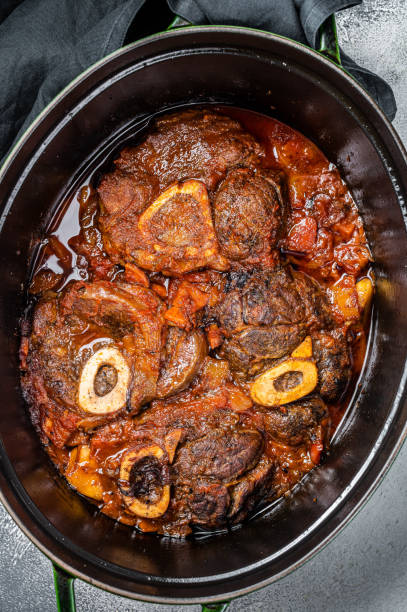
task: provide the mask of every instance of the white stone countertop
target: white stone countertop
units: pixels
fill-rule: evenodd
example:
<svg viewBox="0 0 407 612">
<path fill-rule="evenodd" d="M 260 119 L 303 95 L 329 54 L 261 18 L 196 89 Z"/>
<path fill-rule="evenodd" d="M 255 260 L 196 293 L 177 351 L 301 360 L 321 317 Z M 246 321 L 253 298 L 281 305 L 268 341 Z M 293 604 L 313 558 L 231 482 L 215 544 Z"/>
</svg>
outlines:
<svg viewBox="0 0 407 612">
<path fill-rule="evenodd" d="M 382 612 L 405 612 L 407 608 L 407 444 L 405 444 L 382 484 L 352 522 L 321 552 L 309 562 L 277 583 L 233 602 L 229 612 Z M 363 6 L 347 10 L 337 16 L 339 36 L 343 49 L 359 63 L 383 76 L 393 87 L 397 99 L 398 111 L 394 125 L 407 146 L 407 0 L 364 0 Z M 56 610 L 51 564 L 23 534 L 0 504 L 0 610 L 6 612 L 52 612 Z M 174 612 L 181 609 L 186 612 L 199 612 L 200 606 L 167 606 L 131 601 L 107 593 L 77 580 L 75 588 L 78 612 Z"/>
</svg>

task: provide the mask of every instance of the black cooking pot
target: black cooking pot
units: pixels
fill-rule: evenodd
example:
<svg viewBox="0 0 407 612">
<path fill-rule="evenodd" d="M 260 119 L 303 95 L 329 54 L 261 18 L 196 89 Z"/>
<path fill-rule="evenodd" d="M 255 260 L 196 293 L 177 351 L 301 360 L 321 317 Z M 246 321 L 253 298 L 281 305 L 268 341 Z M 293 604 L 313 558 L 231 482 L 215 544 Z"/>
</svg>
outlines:
<svg viewBox="0 0 407 612">
<path fill-rule="evenodd" d="M 406 153 L 390 124 L 365 91 L 339 67 L 321 55 L 285 38 L 258 31 L 232 27 L 184 28 L 142 40 L 107 57 L 74 80 L 38 118 L 11 153 L 1 173 L 0 196 L 3 212 L 0 238 L 1 292 L 1 386 L 3 402 L 0 414 L 2 501 L 23 531 L 55 563 L 69 573 L 115 593 L 148 601 L 174 603 L 215 602 L 241 595 L 280 578 L 324 546 L 357 511 L 391 464 L 406 434 L 407 406 L 405 402 L 407 312 L 403 307 L 407 302 L 407 242 L 404 199 L 407 188 Z M 278 117 L 313 140 L 338 167 L 350 187 L 361 212 L 375 260 L 376 292 L 370 343 L 363 375 L 349 410 L 333 442 L 331 452 L 323 466 L 311 472 L 291 497 L 232 532 L 181 541 L 136 533 L 95 511 L 95 507 L 69 489 L 50 463 L 30 423 L 20 392 L 18 366 L 19 318 L 24 308 L 31 245 L 42 233 L 61 198 L 83 173 L 97 151 L 106 151 L 134 130 L 135 121 L 181 105 L 214 102 L 243 107 Z M 69 583 L 65 583 L 65 594 L 69 597 Z"/>
</svg>

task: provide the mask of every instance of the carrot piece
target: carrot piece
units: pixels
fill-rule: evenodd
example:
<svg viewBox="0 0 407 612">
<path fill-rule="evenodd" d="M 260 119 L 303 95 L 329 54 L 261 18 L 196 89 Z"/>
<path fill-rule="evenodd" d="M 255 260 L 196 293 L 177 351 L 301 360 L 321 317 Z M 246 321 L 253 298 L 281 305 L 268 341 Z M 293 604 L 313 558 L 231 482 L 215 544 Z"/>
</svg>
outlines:
<svg viewBox="0 0 407 612">
<path fill-rule="evenodd" d="M 359 304 L 362 309 L 367 308 L 370 304 L 373 294 L 373 285 L 371 281 L 367 276 L 356 283 L 356 289 L 358 297 Z"/>
<path fill-rule="evenodd" d="M 193 326 L 195 313 L 206 305 L 209 299 L 209 295 L 192 284 L 186 281 L 182 281 L 179 286 L 172 302 L 172 306 L 165 315 L 165 318 L 171 323 L 177 326 L 185 329 L 189 329 Z"/>
<path fill-rule="evenodd" d="M 204 307 L 207 303 L 209 298 L 208 294 L 207 294 L 192 284 L 184 280 L 180 285 L 178 289 L 175 297 L 173 303 L 176 306 L 184 307 L 186 303 L 190 302 L 194 303 L 189 305 L 191 312 L 195 312 L 200 309 Z"/>
<path fill-rule="evenodd" d="M 210 324 L 206 330 L 209 345 L 211 349 L 214 349 L 218 347 L 222 344 L 223 340 L 223 335 L 221 331 L 217 325 L 215 324 Z"/>
<path fill-rule="evenodd" d="M 153 283 L 151 286 L 152 289 L 156 292 L 158 296 L 164 299 L 168 298 L 167 297 L 167 291 L 164 285 L 159 284 L 157 283 Z"/>
<path fill-rule="evenodd" d="M 317 223 L 315 219 L 311 217 L 306 217 L 302 219 L 292 227 L 288 235 L 287 243 L 289 250 L 307 253 L 311 252 L 316 241 L 317 231 Z"/>
<path fill-rule="evenodd" d="M 241 390 L 230 385 L 228 389 L 229 393 L 229 402 L 232 410 L 238 413 L 243 412 L 249 409 L 253 404 L 252 400 L 245 394 Z"/>
<path fill-rule="evenodd" d="M 347 241 L 350 240 L 354 232 L 355 228 L 355 224 L 352 222 L 338 222 L 338 223 L 334 225 L 334 230 L 338 232 L 343 239 Z"/>
<path fill-rule="evenodd" d="M 363 245 L 342 244 L 335 248 L 334 253 L 335 260 L 340 267 L 348 274 L 355 275 L 365 268 L 371 258 L 367 247 Z"/>
<path fill-rule="evenodd" d="M 209 298 L 208 294 L 207 294 L 191 284 L 188 284 L 187 290 L 189 295 L 191 299 L 195 305 L 195 310 L 199 310 L 203 308 L 207 303 Z"/>
<path fill-rule="evenodd" d="M 139 268 L 135 264 L 126 263 L 125 266 L 125 277 L 127 281 L 132 283 L 139 284 L 145 287 L 149 287 L 149 281 L 144 271 Z"/>
<path fill-rule="evenodd" d="M 178 306 L 173 306 L 165 313 L 164 317 L 168 322 L 168 323 L 183 329 L 190 329 L 190 324 L 189 320 L 182 310 Z"/>
<path fill-rule="evenodd" d="M 322 452 L 324 447 L 322 442 L 323 441 L 319 440 L 312 444 L 310 451 L 310 456 L 311 460 L 315 465 L 319 464 Z"/>
<path fill-rule="evenodd" d="M 331 288 L 332 295 L 335 305 L 345 320 L 357 320 L 360 316 L 360 307 L 354 277 L 349 275 L 343 275 Z"/>
<path fill-rule="evenodd" d="M 145 519 L 140 519 L 142 520 L 138 521 L 137 525 L 142 532 L 145 533 L 153 532 L 157 531 L 157 526 L 155 522 L 151 520 Z M 119 519 L 123 522 L 123 518 Z"/>
</svg>

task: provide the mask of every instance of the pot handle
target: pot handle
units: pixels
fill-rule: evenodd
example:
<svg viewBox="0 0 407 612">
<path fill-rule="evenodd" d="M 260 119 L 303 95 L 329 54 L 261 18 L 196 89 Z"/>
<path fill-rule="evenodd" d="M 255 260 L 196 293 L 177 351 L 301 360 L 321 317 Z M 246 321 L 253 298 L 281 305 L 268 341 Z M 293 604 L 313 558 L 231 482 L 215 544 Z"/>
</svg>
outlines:
<svg viewBox="0 0 407 612">
<path fill-rule="evenodd" d="M 53 564 L 53 569 L 57 608 L 57 612 L 76 612 L 76 607 L 74 589 L 74 582 L 75 578 L 67 572 L 54 563 Z M 201 612 L 225 612 L 231 602 L 229 601 L 212 604 L 202 604 Z"/>
<path fill-rule="evenodd" d="M 319 45 L 318 52 L 324 55 L 342 68 L 342 64 L 340 54 L 340 49 L 338 39 L 335 14 L 331 14 L 321 26 L 319 30 L 320 41 Z"/>
<path fill-rule="evenodd" d="M 231 602 L 229 601 L 225 601 L 227 602 L 223 602 L 212 604 L 202 604 L 201 612 L 225 612 L 229 606 Z"/>
<path fill-rule="evenodd" d="M 337 33 L 335 14 L 331 14 L 321 26 L 319 30 L 319 48 L 316 50 L 331 60 L 341 67 L 342 65 L 340 55 L 340 51 Z M 177 28 L 194 25 L 178 15 L 174 19 L 168 27 L 167 31 Z"/>
<path fill-rule="evenodd" d="M 176 28 L 187 26 L 193 26 L 194 24 L 177 15 L 176 15 L 173 20 L 168 27 L 166 31 L 169 31 Z"/>
<path fill-rule="evenodd" d="M 53 568 L 55 591 L 58 612 L 76 612 L 75 596 L 74 591 L 74 577 L 54 563 L 53 564 Z"/>
</svg>

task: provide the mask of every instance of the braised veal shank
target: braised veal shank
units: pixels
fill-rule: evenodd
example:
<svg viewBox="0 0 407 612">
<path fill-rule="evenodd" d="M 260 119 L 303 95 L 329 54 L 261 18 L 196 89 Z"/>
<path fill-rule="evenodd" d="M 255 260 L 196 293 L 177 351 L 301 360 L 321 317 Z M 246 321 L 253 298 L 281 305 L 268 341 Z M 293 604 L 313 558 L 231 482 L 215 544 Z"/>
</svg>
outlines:
<svg viewBox="0 0 407 612">
<path fill-rule="evenodd" d="M 286 493 L 329 452 L 329 440 L 343 414 L 363 361 L 372 285 L 367 266 L 370 259 L 362 224 L 350 194 L 338 173 L 317 148 L 297 132 L 270 118 L 267 130 L 259 131 L 258 115 L 233 109 L 193 109 L 160 117 L 146 136 L 121 151 L 110 170 L 78 191 L 80 233 L 61 241 L 54 227 L 43 242 L 31 284 L 30 316 L 24 320 L 20 353 L 23 391 L 30 407 L 32 419 L 53 462 L 72 487 L 113 518 L 143 530 L 182 537 L 197 529 L 221 530 L 244 520 L 252 511 Z"/>
</svg>

